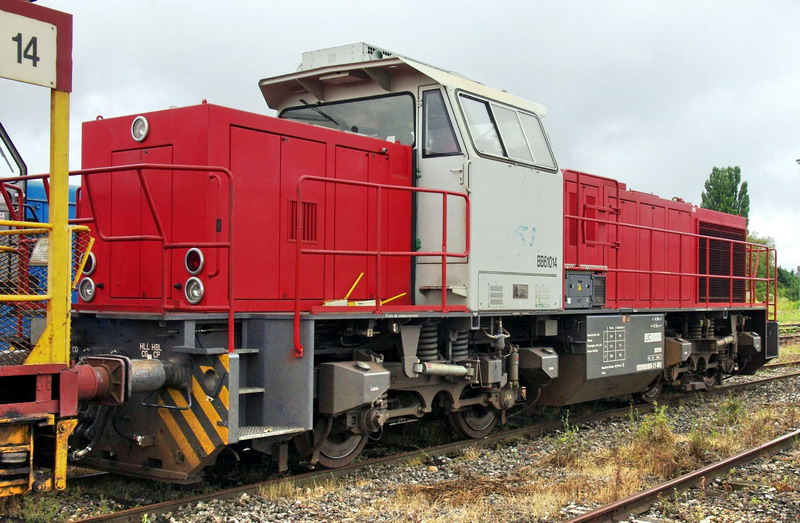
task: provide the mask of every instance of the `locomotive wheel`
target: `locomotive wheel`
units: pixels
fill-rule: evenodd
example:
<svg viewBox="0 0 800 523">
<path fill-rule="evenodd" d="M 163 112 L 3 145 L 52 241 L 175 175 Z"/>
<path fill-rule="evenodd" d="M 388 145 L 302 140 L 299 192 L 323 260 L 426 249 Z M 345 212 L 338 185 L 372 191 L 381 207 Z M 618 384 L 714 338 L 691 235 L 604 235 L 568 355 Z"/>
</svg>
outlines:
<svg viewBox="0 0 800 523">
<path fill-rule="evenodd" d="M 296 447 L 299 453 L 312 458 L 316 452 L 315 443 L 321 437 L 325 438 L 318 445 L 318 451 L 316 456 L 318 465 L 328 468 L 339 468 L 349 465 L 359 456 L 367 441 L 367 434 L 355 434 L 349 431 L 331 431 L 329 418 L 321 418 L 316 424 L 314 429 L 298 436 L 294 439 Z"/>
<path fill-rule="evenodd" d="M 711 388 L 718 384 L 718 374 L 715 369 L 713 369 L 703 374 L 702 378 L 707 388 Z"/>
<path fill-rule="evenodd" d="M 480 439 L 488 435 L 493 430 L 497 423 L 498 419 L 498 411 L 494 408 L 477 405 L 449 414 L 450 423 L 457 434 L 464 438 Z"/>
<path fill-rule="evenodd" d="M 660 396 L 663 390 L 664 386 L 663 380 L 659 377 L 658 379 L 649 385 L 641 395 L 642 400 L 647 403 L 651 403 L 657 400 Z"/>
</svg>

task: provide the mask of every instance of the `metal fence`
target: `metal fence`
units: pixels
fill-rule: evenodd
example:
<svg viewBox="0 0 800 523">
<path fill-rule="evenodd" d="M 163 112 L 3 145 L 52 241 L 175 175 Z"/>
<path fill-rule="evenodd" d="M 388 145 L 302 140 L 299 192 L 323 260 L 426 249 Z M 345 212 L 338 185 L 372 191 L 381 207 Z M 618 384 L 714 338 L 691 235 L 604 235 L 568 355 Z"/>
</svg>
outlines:
<svg viewBox="0 0 800 523">
<path fill-rule="evenodd" d="M 27 222 L 0 221 L 0 365 L 16 365 L 24 363 L 44 329 L 48 302 L 51 297 L 48 290 L 49 239 L 52 225 Z M 76 283 L 80 268 L 87 257 L 92 240 L 87 226 L 72 227 L 72 282 Z"/>
</svg>

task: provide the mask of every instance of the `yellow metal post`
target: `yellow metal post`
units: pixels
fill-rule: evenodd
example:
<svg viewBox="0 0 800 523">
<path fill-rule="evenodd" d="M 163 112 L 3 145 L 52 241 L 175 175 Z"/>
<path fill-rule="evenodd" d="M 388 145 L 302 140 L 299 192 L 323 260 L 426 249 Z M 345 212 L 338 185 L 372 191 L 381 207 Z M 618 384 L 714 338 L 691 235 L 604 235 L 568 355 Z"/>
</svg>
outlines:
<svg viewBox="0 0 800 523">
<path fill-rule="evenodd" d="M 71 240 L 68 222 L 69 189 L 68 184 L 69 114 L 69 93 L 52 89 L 51 93 L 50 172 L 50 204 L 49 215 L 52 226 L 49 237 L 48 276 L 48 293 L 51 298 L 48 302 L 46 328 L 39 341 L 26 360 L 26 364 L 58 363 L 69 364 L 71 277 Z"/>
<path fill-rule="evenodd" d="M 63 490 L 66 488 L 67 474 L 67 462 L 69 446 L 68 439 L 77 424 L 77 419 L 63 419 L 57 422 L 55 434 L 56 441 L 55 446 L 55 453 L 52 488 L 56 490 Z"/>
</svg>

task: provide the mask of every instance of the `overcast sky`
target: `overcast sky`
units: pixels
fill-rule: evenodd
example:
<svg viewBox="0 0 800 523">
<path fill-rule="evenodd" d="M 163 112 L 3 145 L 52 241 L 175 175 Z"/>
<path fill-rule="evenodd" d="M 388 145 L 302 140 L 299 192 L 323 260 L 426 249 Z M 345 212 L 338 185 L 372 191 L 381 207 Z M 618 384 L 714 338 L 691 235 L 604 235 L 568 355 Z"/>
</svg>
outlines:
<svg viewBox="0 0 800 523">
<path fill-rule="evenodd" d="M 587 2 L 417 1 L 229 1 L 183 0 L 91 1 L 40 0 L 39 4 L 74 14 L 74 91 L 72 96 L 71 167 L 80 167 L 80 122 L 100 115 L 117 116 L 207 101 L 271 115 L 256 85 L 260 78 L 295 71 L 303 51 L 366 41 L 546 105 L 549 113 L 545 121 L 560 166 L 617 178 L 632 188 L 669 198 L 677 195 L 699 205 L 702 186 L 713 166 L 739 165 L 751 191 L 750 230 L 776 238 L 780 265 L 794 270 L 800 263 L 800 168 L 795 161 L 800 155 L 800 1 Z M 47 90 L 0 79 L 0 117 L 36 173 L 47 170 Z"/>
</svg>

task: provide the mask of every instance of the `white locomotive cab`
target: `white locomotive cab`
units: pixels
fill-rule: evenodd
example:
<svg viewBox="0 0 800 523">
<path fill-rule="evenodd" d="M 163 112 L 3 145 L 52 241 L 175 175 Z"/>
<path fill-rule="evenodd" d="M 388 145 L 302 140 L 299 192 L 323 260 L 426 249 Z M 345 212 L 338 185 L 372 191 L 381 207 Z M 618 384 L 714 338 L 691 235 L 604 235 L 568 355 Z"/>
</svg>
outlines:
<svg viewBox="0 0 800 523">
<path fill-rule="evenodd" d="M 553 310 L 562 308 L 563 204 L 563 182 L 540 120 L 547 113 L 543 106 L 365 43 L 324 50 L 324 54 L 306 53 L 299 72 L 263 80 L 259 83 L 268 105 L 283 117 L 304 119 L 312 123 L 364 133 L 365 126 L 340 125 L 349 118 L 350 107 L 357 114 L 359 104 L 395 105 L 402 119 L 377 125 L 369 134 L 411 145 L 416 153 L 417 186 L 452 191 L 469 196 L 471 213 L 469 236 L 472 248 L 468 258 L 448 258 L 447 282 L 448 304 L 463 305 L 474 311 Z M 442 196 L 429 194 L 416 197 L 416 241 L 418 250 L 432 252 L 442 249 Z M 418 304 L 437 304 L 441 302 L 441 257 L 421 257 L 416 259 L 414 300 Z M 466 245 L 466 206 L 461 198 L 449 197 L 447 212 L 447 252 L 463 252 Z M 411 124 L 405 100 L 413 97 L 414 116 Z"/>
<path fill-rule="evenodd" d="M 471 256 L 470 286 L 473 291 L 470 308 L 483 311 L 504 310 L 557 309 L 561 307 L 563 234 L 563 178 L 556 165 L 538 116 L 533 112 L 463 90 L 455 90 L 456 103 L 471 156 L 468 177 L 472 214 L 472 244 L 481 246 Z"/>
</svg>

